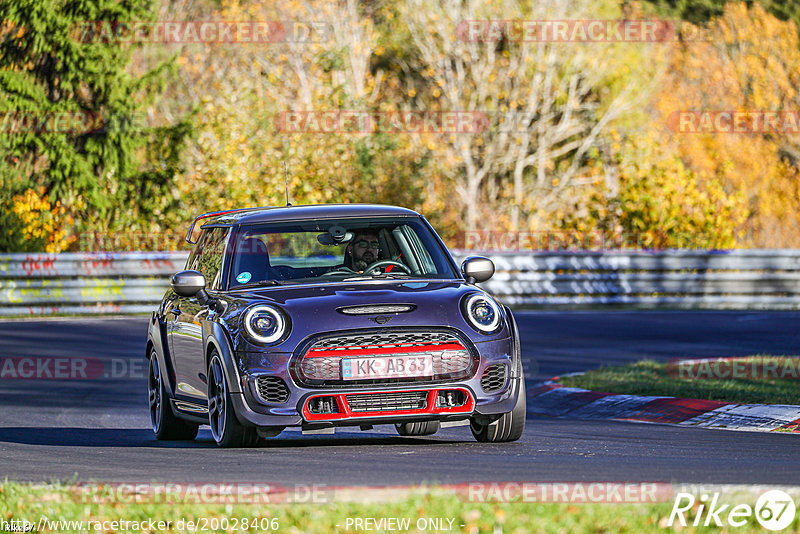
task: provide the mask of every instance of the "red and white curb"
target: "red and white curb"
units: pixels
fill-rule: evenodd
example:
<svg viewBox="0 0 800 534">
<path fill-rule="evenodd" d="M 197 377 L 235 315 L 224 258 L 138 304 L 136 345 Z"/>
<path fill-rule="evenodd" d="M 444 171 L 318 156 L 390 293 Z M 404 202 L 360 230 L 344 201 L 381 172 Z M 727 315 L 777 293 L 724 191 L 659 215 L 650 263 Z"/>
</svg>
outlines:
<svg viewBox="0 0 800 534">
<path fill-rule="evenodd" d="M 640 396 L 597 392 L 578 388 L 565 387 L 554 381 L 548 381 L 533 388 L 528 394 L 528 413 L 563 418 L 599 420 L 617 420 L 654 423 L 660 423 L 743 431 L 775 431 L 800 433 L 800 405 L 775 405 L 741 404 L 716 401 L 658 396 Z"/>
</svg>

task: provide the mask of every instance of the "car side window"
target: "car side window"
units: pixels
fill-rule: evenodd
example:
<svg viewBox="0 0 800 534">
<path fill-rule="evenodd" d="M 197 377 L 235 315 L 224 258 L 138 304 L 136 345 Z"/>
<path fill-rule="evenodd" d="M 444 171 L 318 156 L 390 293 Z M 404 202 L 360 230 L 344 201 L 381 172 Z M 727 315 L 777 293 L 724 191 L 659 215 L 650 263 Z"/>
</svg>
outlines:
<svg viewBox="0 0 800 534">
<path fill-rule="evenodd" d="M 403 233 L 407 238 L 410 245 L 415 252 L 415 256 L 419 259 L 421 271 L 424 274 L 435 274 L 437 271 L 436 265 L 425 247 L 421 242 L 416 232 L 411 227 L 403 225 L 401 229 Z"/>
<path fill-rule="evenodd" d="M 187 268 L 201 272 L 205 277 L 209 288 L 215 290 L 220 288 L 222 266 L 226 247 L 230 233 L 230 228 L 218 227 L 204 230 L 187 264 Z"/>
</svg>

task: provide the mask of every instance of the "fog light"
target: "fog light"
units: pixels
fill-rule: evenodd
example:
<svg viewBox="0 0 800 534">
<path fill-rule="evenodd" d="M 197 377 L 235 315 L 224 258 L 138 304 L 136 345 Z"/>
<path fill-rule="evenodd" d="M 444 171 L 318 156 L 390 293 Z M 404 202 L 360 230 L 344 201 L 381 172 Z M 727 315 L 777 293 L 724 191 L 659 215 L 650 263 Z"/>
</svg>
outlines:
<svg viewBox="0 0 800 534">
<path fill-rule="evenodd" d="M 466 396 L 461 390 L 445 390 L 438 392 L 436 403 L 436 407 L 457 407 L 465 405 L 467 401 Z"/>
<path fill-rule="evenodd" d="M 339 412 L 334 396 L 324 396 L 322 397 L 315 397 L 308 402 L 308 409 L 311 414 L 331 414 Z"/>
</svg>

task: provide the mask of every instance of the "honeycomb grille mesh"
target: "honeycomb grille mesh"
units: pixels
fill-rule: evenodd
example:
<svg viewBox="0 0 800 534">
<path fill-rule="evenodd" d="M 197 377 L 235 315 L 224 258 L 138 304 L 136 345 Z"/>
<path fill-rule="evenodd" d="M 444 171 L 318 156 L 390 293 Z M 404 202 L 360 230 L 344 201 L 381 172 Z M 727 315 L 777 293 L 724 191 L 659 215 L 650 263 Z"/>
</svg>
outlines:
<svg viewBox="0 0 800 534">
<path fill-rule="evenodd" d="M 453 335 L 445 332 L 382 332 L 378 333 L 355 335 L 344 335 L 325 338 L 314 344 L 313 348 L 318 349 L 323 348 L 329 350 L 346 350 L 355 346 L 364 348 L 373 347 L 380 347 L 389 345 L 400 347 L 417 346 L 458 341 Z"/>
<path fill-rule="evenodd" d="M 305 358 L 302 362 L 301 366 L 302 374 L 307 377 L 317 379 L 338 380 L 340 377 L 341 358 L 324 357 L 318 358 Z"/>
<path fill-rule="evenodd" d="M 385 385 L 403 382 L 415 382 L 415 383 L 462 379 L 473 375 L 477 364 L 473 356 L 459 337 L 449 331 L 383 331 L 343 335 L 337 335 L 320 338 L 306 349 L 296 366 L 296 377 L 298 381 L 312 387 L 318 387 L 336 385 L 361 386 L 374 385 Z M 341 372 L 341 358 L 375 357 L 390 356 L 392 352 L 386 350 L 397 348 L 399 353 L 408 351 L 409 347 L 413 348 L 412 355 L 432 355 L 433 377 L 404 377 L 355 380 L 343 380 Z M 372 356 L 368 349 L 381 349 Z M 352 357 L 348 353 L 355 349 L 359 350 Z M 446 349 L 443 345 L 450 345 Z"/>
<path fill-rule="evenodd" d="M 471 356 L 465 351 L 444 351 L 440 354 L 434 356 L 433 362 L 434 372 L 438 374 L 460 373 L 469 368 L 472 361 Z"/>
<path fill-rule="evenodd" d="M 267 402 L 276 403 L 284 403 L 288 400 L 290 395 L 288 387 L 281 378 L 272 376 L 259 376 L 256 381 L 257 389 L 260 397 Z"/>
<path fill-rule="evenodd" d="M 423 391 L 413 391 L 409 392 L 400 392 L 369 394 L 346 395 L 348 405 L 353 412 L 366 412 L 389 411 L 424 409 L 427 405 L 427 392 Z"/>
<path fill-rule="evenodd" d="M 506 366 L 500 362 L 487 367 L 481 379 L 481 386 L 486 393 L 500 390 L 504 386 L 506 379 Z"/>
</svg>

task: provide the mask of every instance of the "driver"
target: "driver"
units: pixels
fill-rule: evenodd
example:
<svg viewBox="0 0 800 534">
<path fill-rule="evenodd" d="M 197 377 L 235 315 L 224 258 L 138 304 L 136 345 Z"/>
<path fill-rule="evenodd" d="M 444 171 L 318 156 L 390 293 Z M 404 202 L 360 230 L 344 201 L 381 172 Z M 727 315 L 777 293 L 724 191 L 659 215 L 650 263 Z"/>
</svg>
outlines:
<svg viewBox="0 0 800 534">
<path fill-rule="evenodd" d="M 361 273 L 370 265 L 379 260 L 380 244 L 377 236 L 372 233 L 366 232 L 357 234 L 346 248 L 345 255 L 345 265 L 357 272 Z"/>
</svg>

